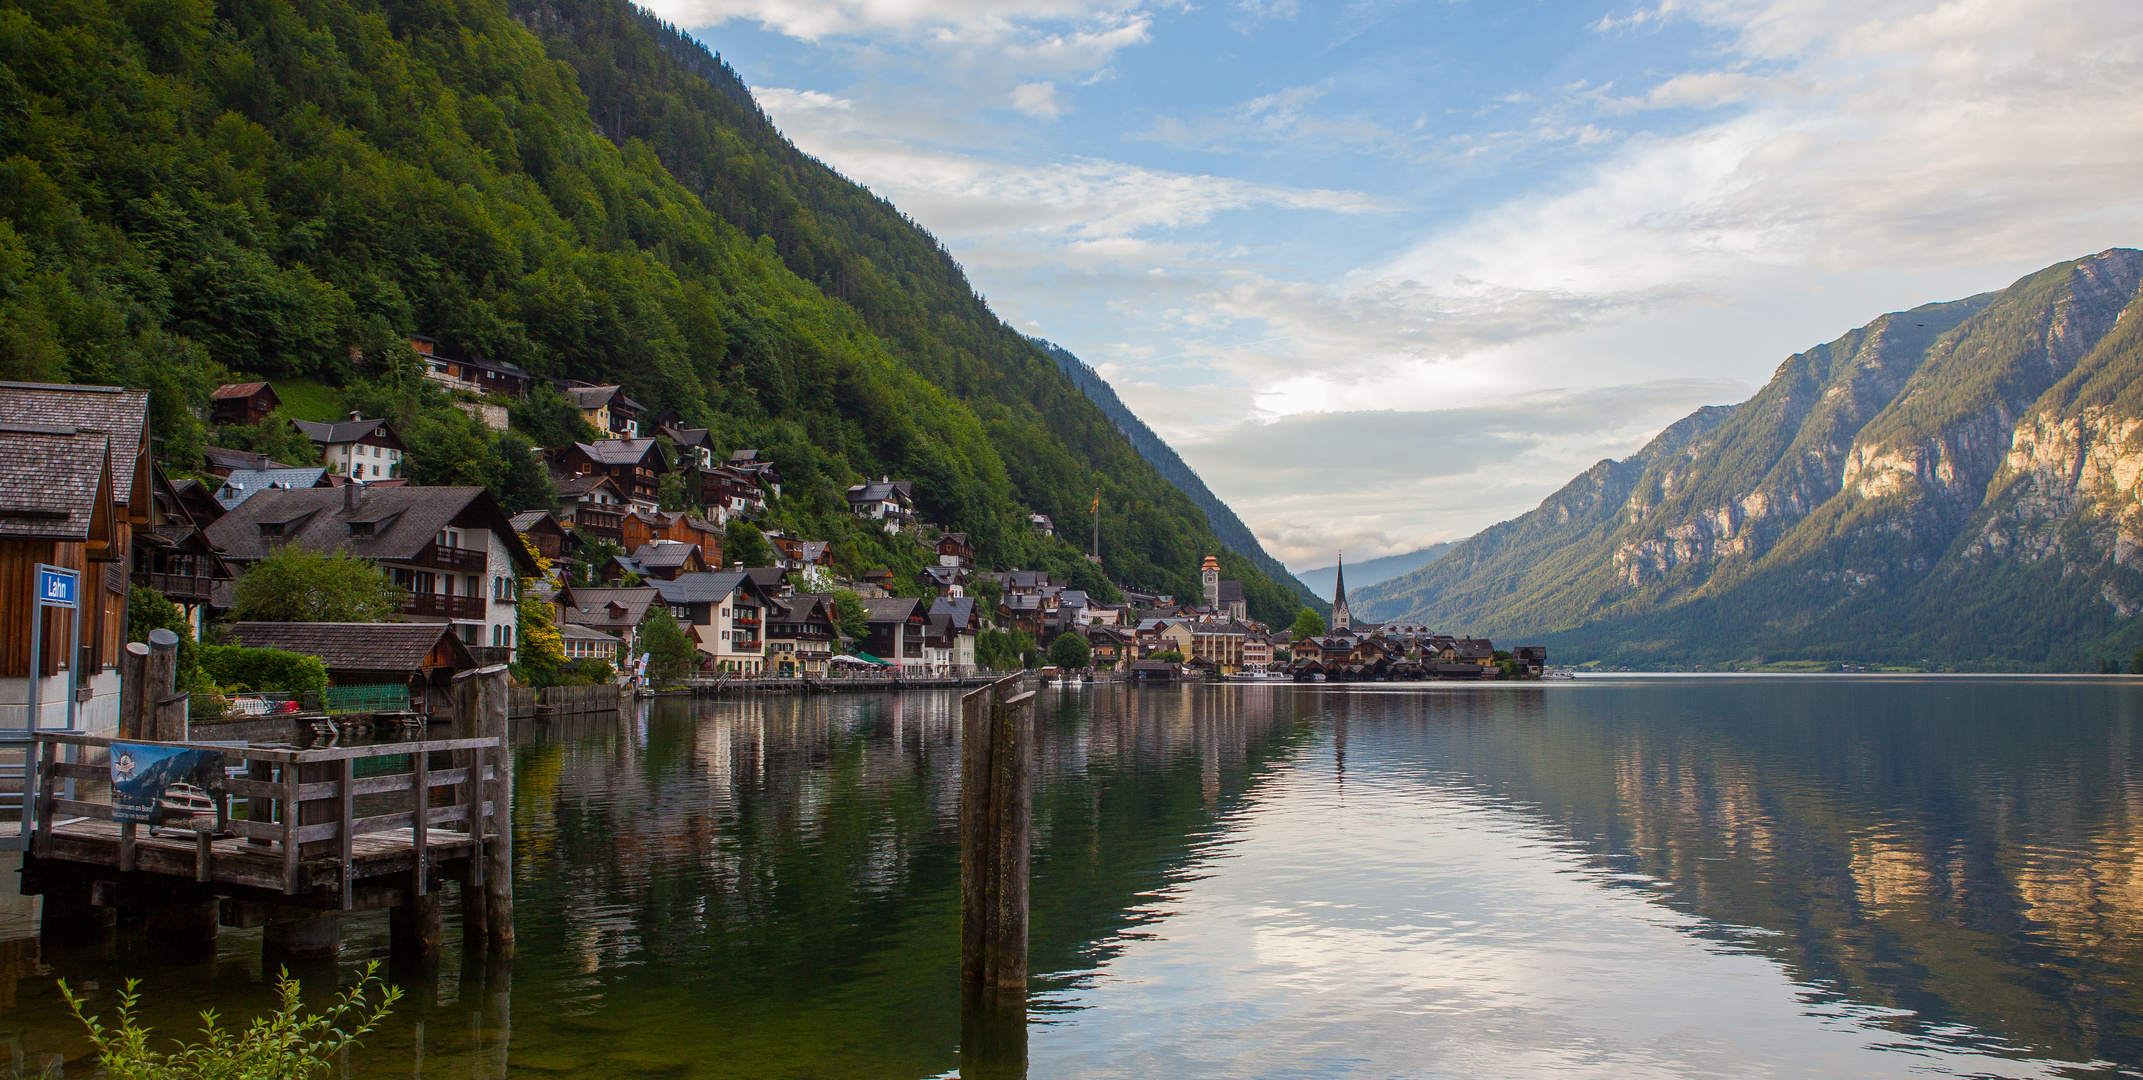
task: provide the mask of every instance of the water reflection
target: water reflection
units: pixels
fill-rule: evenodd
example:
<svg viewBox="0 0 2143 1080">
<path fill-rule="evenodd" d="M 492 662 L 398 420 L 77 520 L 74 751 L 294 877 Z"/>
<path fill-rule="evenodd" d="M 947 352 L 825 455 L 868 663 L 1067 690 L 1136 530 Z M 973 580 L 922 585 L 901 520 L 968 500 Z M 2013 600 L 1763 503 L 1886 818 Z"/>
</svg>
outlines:
<svg viewBox="0 0 2143 1080">
<path fill-rule="evenodd" d="M 632 715 L 538 721 L 517 731 L 518 958 L 509 970 L 462 963 L 450 900 L 446 955 L 390 1026 L 350 1060 L 348 1076 L 659 1076 L 1212 1075 L 1660 1075 L 2094 1072 L 2143 1063 L 2137 992 L 2143 914 L 2133 717 L 2143 698 L 2124 684 L 2044 681 L 1660 680 L 1515 687 L 1188 687 L 1044 692 L 1035 826 L 1032 1029 L 996 1030 L 962 1014 L 957 979 L 957 698 L 950 694 L 699 702 L 665 699 Z M 203 998 L 240 1014 L 268 1003 L 257 977 L 258 932 L 225 931 L 214 955 L 175 966 L 126 938 L 85 955 L 36 957 L 0 944 L 0 1035 L 23 1076 L 84 1052 L 49 984 L 62 971 L 107 1002 L 123 973 L 147 975 L 157 1025 L 178 1032 Z M 343 970 L 388 952 L 383 915 L 348 919 Z"/>
</svg>

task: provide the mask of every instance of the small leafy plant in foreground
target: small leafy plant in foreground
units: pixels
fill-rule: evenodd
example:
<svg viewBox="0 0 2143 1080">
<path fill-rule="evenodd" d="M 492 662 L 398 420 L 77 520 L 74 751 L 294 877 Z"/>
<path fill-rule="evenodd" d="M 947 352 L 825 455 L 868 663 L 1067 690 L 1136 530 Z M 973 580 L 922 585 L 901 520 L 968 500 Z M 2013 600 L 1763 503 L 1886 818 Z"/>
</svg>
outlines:
<svg viewBox="0 0 2143 1080">
<path fill-rule="evenodd" d="M 106 1028 L 97 1015 L 84 1015 L 89 999 L 76 995 L 62 979 L 58 985 L 74 1016 L 83 1023 L 106 1075 L 115 1080 L 298 1080 L 326 1070 L 334 1057 L 376 1028 L 402 994 L 376 975 L 377 962 L 367 965 L 358 984 L 342 994 L 324 1013 L 305 1014 L 300 996 L 300 983 L 284 971 L 276 982 L 280 1005 L 239 1030 L 223 1027 L 214 1009 L 201 1012 L 203 1040 L 192 1044 L 176 1041 L 177 1049 L 165 1053 L 150 1049 L 151 1030 L 138 1023 L 139 980 L 128 980 L 119 996 L 115 1027 Z"/>
</svg>

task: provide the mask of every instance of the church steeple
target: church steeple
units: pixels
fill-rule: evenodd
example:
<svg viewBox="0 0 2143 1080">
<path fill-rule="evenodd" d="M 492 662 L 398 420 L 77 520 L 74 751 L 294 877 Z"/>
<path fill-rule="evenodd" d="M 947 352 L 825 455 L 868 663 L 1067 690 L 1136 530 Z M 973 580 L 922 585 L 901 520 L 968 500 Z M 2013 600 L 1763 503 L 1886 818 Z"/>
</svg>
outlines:
<svg viewBox="0 0 2143 1080">
<path fill-rule="evenodd" d="M 1351 615 L 1348 608 L 1344 583 L 1344 560 L 1342 551 L 1339 557 L 1335 580 L 1335 587 L 1331 628 L 1332 633 L 1351 632 Z"/>
</svg>

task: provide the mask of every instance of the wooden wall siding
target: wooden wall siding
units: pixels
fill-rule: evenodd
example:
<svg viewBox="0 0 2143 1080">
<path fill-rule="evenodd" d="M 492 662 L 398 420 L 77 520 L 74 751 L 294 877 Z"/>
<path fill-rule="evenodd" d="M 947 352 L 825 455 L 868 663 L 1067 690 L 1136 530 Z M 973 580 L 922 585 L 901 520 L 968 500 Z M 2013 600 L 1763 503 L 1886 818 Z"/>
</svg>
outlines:
<svg viewBox="0 0 2143 1080">
<path fill-rule="evenodd" d="M 21 678 L 26 675 L 31 626 L 32 594 L 35 564 L 45 563 L 83 570 L 83 545 L 48 541 L 0 541 L 0 677 Z M 48 676 L 57 674 L 68 649 L 69 629 L 64 612 L 45 611 L 42 674 Z M 84 594 L 99 602 L 104 594 L 99 573 L 86 574 Z M 88 632 L 97 622 L 84 622 L 85 642 L 90 638 Z M 102 615 L 102 608 L 93 608 L 94 614 Z"/>
</svg>

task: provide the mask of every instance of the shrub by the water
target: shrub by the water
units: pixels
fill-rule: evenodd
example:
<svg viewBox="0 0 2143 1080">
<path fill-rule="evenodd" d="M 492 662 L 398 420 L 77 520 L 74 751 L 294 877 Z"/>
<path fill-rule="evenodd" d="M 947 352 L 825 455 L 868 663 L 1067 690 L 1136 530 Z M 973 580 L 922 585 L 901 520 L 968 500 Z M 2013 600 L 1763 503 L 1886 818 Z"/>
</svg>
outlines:
<svg viewBox="0 0 2143 1080">
<path fill-rule="evenodd" d="M 202 644 L 195 647 L 199 668 L 218 686 L 227 690 L 282 691 L 295 693 L 316 692 L 326 689 L 329 680 L 323 662 L 315 656 L 273 649 Z"/>
<path fill-rule="evenodd" d="M 101 1015 L 85 1015 L 88 998 L 76 995 L 63 978 L 58 985 L 72 1013 L 84 1026 L 105 1075 L 117 1080 L 300 1080 L 327 1072 L 335 1058 L 379 1025 L 402 994 L 377 976 L 377 961 L 366 966 L 363 978 L 322 1013 L 304 1013 L 298 981 L 285 973 L 276 982 L 279 1006 L 239 1029 L 224 1027 L 215 1010 L 202 1011 L 201 1042 L 175 1042 L 174 1050 L 160 1051 L 151 1048 L 152 1031 L 139 1023 L 140 980 L 128 980 L 119 995 L 114 1027 L 105 1027 Z"/>
</svg>

